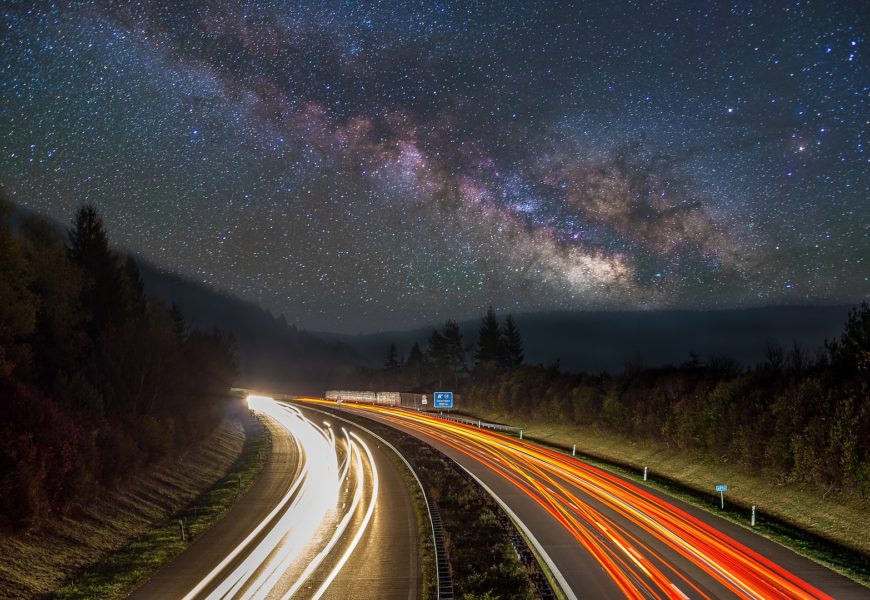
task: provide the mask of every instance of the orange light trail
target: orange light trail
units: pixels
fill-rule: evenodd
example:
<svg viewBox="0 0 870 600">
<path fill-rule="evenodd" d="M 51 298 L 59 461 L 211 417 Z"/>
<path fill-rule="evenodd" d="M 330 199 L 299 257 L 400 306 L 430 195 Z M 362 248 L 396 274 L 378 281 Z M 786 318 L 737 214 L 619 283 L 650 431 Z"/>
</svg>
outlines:
<svg viewBox="0 0 870 600">
<path fill-rule="evenodd" d="M 434 415 L 388 407 L 344 403 L 344 409 L 374 414 L 381 420 L 436 440 L 489 468 L 531 498 L 556 520 L 597 562 L 626 598 L 655 598 L 685 600 L 689 591 L 694 597 L 712 598 L 726 591 L 739 598 L 825 599 L 829 596 L 755 551 L 671 503 L 638 486 L 562 453 L 495 432 L 439 418 Z M 641 531 L 651 538 L 647 544 L 638 537 Z M 333 406 L 332 402 L 307 400 Z"/>
</svg>

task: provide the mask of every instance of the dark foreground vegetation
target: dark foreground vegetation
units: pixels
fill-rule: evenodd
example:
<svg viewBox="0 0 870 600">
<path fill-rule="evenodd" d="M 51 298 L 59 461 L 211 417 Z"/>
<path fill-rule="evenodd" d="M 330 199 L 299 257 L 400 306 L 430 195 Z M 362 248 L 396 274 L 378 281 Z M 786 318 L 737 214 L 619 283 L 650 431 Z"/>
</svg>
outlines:
<svg viewBox="0 0 870 600">
<path fill-rule="evenodd" d="M 111 250 L 100 218 L 92 207 L 84 206 L 77 213 L 67 236 L 60 235 L 52 224 L 35 217 L 12 218 L 11 206 L 0 202 L 0 530 L 7 531 L 29 527 L 51 512 L 62 512 L 124 482 L 145 466 L 173 457 L 208 434 L 221 419 L 224 398 L 236 371 L 231 341 L 218 331 L 188 330 L 180 311 L 144 295 L 136 262 Z"/>
<path fill-rule="evenodd" d="M 692 353 L 684 364 L 647 369 L 639 359 L 628 364 L 620 375 L 564 373 L 557 363 L 549 366 L 523 364 L 521 338 L 511 320 L 500 326 L 492 310 L 483 318 L 476 345 L 466 347 L 453 321 L 431 335 L 426 352 L 415 346 L 404 361 L 398 359 L 396 348 L 390 348 L 384 370 L 362 374 L 370 384 L 385 388 L 426 391 L 443 386 L 461 392 L 461 409 L 502 412 L 520 420 L 526 418 L 601 429 L 637 440 L 646 440 L 689 451 L 710 461 L 737 465 L 781 483 L 806 482 L 825 490 L 870 497 L 870 306 L 865 302 L 851 310 L 841 335 L 813 353 L 797 345 L 788 350 L 770 344 L 764 362 L 748 369 L 727 358 L 704 358 Z"/>
<path fill-rule="evenodd" d="M 101 557 L 99 561 L 81 570 L 51 595 L 59 599 L 80 600 L 95 598 L 125 597 L 149 579 L 164 565 L 189 546 L 228 512 L 253 484 L 266 462 L 271 450 L 271 438 L 268 429 L 252 414 L 243 414 L 244 408 L 237 406 L 234 417 L 244 422 L 246 432 L 241 453 L 223 476 L 184 507 L 164 518 L 152 528 L 123 546 Z"/>
</svg>

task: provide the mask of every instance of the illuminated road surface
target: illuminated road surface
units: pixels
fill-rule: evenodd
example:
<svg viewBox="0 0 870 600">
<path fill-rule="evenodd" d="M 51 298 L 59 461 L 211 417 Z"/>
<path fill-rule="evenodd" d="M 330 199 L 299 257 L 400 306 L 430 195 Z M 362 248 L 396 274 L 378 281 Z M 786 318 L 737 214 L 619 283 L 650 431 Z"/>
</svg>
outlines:
<svg viewBox="0 0 870 600">
<path fill-rule="evenodd" d="M 491 488 L 528 528 L 546 554 L 569 596 L 580 598 L 664 598 L 682 600 L 689 598 L 869 598 L 866 589 L 745 529 L 634 484 L 565 455 L 506 436 L 410 411 L 370 406 L 345 404 L 341 411 L 365 415 L 413 434 L 445 452 Z"/>
<path fill-rule="evenodd" d="M 331 424 L 322 420 L 324 415 L 287 406 L 265 397 L 250 397 L 250 407 L 264 415 L 292 441 L 298 461 L 285 487 L 271 497 L 270 510 L 258 522 L 249 522 L 241 540 L 237 534 L 231 545 L 209 532 L 182 555 L 136 593 L 136 597 L 229 598 L 416 598 L 418 585 L 415 518 L 407 489 L 393 466 L 361 431 L 341 423 Z M 374 567 L 360 578 L 358 559 L 371 553 L 365 546 L 377 540 L 382 557 L 392 563 L 389 572 Z M 245 496 L 234 510 L 244 512 Z M 389 519 L 391 511 L 398 519 Z M 214 529 L 225 524 L 221 520 Z"/>
</svg>

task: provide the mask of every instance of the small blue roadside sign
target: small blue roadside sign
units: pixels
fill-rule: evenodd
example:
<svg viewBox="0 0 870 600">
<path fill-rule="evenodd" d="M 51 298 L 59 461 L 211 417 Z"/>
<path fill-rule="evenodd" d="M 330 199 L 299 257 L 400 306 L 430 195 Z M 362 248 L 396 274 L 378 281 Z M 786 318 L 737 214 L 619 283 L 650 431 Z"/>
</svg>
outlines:
<svg viewBox="0 0 870 600">
<path fill-rule="evenodd" d="M 453 408 L 453 392 L 434 392 L 433 397 L 433 407 L 437 409 L 440 408 Z"/>
<path fill-rule="evenodd" d="M 720 506 L 724 511 L 724 492 L 728 489 L 726 484 L 717 484 L 715 489 L 720 495 Z"/>
</svg>

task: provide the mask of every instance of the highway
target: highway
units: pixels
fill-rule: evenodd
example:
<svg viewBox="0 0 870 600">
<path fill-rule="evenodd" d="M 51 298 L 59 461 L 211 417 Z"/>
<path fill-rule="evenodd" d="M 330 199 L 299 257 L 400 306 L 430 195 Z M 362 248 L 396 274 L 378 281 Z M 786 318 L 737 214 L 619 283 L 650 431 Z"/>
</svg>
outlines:
<svg viewBox="0 0 870 600">
<path fill-rule="evenodd" d="M 344 423 L 331 424 L 319 413 L 286 405 L 266 397 L 251 396 L 249 406 L 266 417 L 273 432 L 273 456 L 249 493 L 244 496 L 232 511 L 134 593 L 134 598 L 349 598 L 418 598 L 420 585 L 417 555 L 417 524 L 410 493 L 396 467 L 368 434 Z"/>
<path fill-rule="evenodd" d="M 696 599 L 729 598 L 869 598 L 867 589 L 753 532 L 657 492 L 635 484 L 559 452 L 490 431 L 437 418 L 429 414 L 393 408 L 344 403 L 340 409 L 332 402 L 317 402 L 341 413 L 369 417 L 415 436 L 451 457 L 479 479 L 521 522 L 568 598 Z"/>
</svg>

